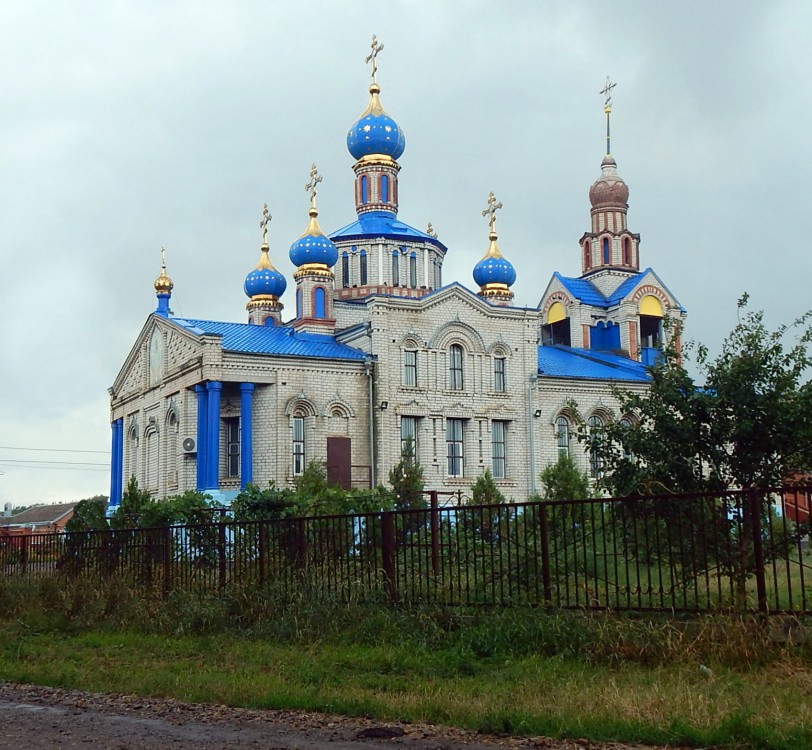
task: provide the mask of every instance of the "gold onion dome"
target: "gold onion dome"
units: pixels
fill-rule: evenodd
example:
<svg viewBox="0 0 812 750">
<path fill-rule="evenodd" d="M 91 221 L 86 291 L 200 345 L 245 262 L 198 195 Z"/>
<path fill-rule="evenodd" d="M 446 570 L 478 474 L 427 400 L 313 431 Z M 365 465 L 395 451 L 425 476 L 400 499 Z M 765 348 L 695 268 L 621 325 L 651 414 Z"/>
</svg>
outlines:
<svg viewBox="0 0 812 750">
<path fill-rule="evenodd" d="M 157 294 L 170 294 L 174 285 L 171 279 L 167 274 L 163 247 L 162 250 L 162 265 L 160 274 L 154 283 L 154 287 Z"/>
</svg>

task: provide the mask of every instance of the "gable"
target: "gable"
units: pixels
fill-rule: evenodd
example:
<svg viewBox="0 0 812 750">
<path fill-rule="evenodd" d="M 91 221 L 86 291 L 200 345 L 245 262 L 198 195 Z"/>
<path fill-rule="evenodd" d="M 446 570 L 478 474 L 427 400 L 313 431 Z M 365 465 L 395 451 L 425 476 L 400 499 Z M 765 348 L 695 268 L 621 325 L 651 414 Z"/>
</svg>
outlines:
<svg viewBox="0 0 812 750">
<path fill-rule="evenodd" d="M 150 379 L 155 384 L 163 383 L 167 374 L 200 353 L 200 344 L 196 337 L 179 329 L 158 315 L 151 315 L 146 322 L 129 353 L 110 390 L 111 396 L 117 398 L 140 392 L 150 387 Z"/>
</svg>

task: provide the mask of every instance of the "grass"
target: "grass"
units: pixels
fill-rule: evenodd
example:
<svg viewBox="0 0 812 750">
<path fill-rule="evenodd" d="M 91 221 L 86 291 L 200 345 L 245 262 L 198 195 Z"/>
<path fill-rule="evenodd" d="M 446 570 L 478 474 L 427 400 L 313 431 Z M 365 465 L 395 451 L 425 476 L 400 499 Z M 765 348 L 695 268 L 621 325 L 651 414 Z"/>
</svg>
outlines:
<svg viewBox="0 0 812 750">
<path fill-rule="evenodd" d="M 443 723 L 486 732 L 735 748 L 795 749 L 812 746 L 812 645 L 773 644 L 767 636 L 776 623 L 744 618 L 711 617 L 691 620 L 651 620 L 525 610 L 458 611 L 281 601 L 266 593 L 245 591 L 217 599 L 175 594 L 165 603 L 103 582 L 61 590 L 49 583 L 23 589 L 0 584 L 0 675 L 2 679 L 104 692 L 120 692 L 261 708 L 294 708 L 417 722 Z M 700 663 L 713 670 L 709 676 L 699 669 Z"/>
</svg>

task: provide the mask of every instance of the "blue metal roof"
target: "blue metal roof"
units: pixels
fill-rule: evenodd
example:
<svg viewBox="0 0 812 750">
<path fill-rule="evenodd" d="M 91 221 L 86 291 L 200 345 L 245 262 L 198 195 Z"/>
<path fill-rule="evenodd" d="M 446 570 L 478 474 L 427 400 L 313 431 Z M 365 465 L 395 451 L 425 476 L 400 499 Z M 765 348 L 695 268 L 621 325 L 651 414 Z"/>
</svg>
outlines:
<svg viewBox="0 0 812 750">
<path fill-rule="evenodd" d="M 171 322 L 196 335 L 215 334 L 222 337 L 222 350 L 232 352 L 347 360 L 363 360 L 366 356 L 364 352 L 349 346 L 337 343 L 335 337 L 331 335 L 297 332 L 291 327 L 277 327 L 191 319 L 169 318 Z"/>
<path fill-rule="evenodd" d="M 607 353 L 556 345 L 554 346 L 538 346 L 538 368 L 540 376 L 645 382 L 650 379 L 646 366 L 641 363 L 620 356 Z"/>
<path fill-rule="evenodd" d="M 556 271 L 554 275 L 575 298 L 588 305 L 606 308 L 619 304 L 643 278 L 652 269 L 647 269 L 623 281 L 609 297 L 604 296 L 589 279 L 565 277 Z"/>
<path fill-rule="evenodd" d="M 427 241 L 433 244 L 445 252 L 448 248 L 441 242 L 432 236 L 398 220 L 395 214 L 385 211 L 374 211 L 360 214 L 358 220 L 330 234 L 330 239 L 336 241 L 360 238 L 375 238 L 380 237 L 397 240 Z"/>
</svg>

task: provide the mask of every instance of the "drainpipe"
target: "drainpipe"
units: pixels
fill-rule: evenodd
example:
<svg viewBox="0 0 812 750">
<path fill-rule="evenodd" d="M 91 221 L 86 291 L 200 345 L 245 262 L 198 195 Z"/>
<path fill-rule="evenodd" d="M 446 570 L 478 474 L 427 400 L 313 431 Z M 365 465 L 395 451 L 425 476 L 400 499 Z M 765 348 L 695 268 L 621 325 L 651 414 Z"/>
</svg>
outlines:
<svg viewBox="0 0 812 750">
<path fill-rule="evenodd" d="M 534 435 L 535 431 L 534 427 L 535 415 L 533 396 L 538 377 L 538 373 L 533 373 L 530 377 L 527 402 L 528 408 L 528 442 L 530 454 L 530 458 L 529 462 L 530 468 L 530 487 L 531 495 L 536 495 L 536 475 Z"/>
<path fill-rule="evenodd" d="M 365 358 L 364 365 L 365 371 L 368 381 L 368 430 L 369 450 L 370 472 L 370 480 L 371 488 L 376 487 L 374 435 L 374 424 L 373 375 L 374 370 L 373 365 L 373 357 L 370 355 Z"/>
</svg>

